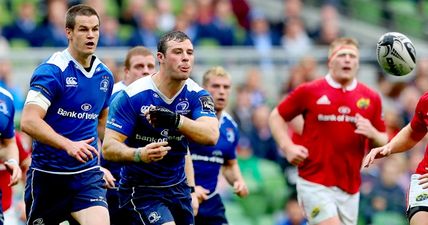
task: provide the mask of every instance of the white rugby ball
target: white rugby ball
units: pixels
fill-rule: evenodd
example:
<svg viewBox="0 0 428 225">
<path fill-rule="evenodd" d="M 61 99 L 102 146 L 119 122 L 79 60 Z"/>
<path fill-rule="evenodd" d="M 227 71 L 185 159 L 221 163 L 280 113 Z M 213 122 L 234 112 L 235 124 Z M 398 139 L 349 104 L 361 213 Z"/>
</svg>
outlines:
<svg viewBox="0 0 428 225">
<path fill-rule="evenodd" d="M 413 44 L 409 38 L 402 33 L 394 32 L 389 32 L 382 35 L 379 39 L 376 50 L 377 58 L 379 64 L 382 69 L 389 74 L 397 76 L 401 76 L 409 74 L 416 66 L 416 51 Z"/>
</svg>

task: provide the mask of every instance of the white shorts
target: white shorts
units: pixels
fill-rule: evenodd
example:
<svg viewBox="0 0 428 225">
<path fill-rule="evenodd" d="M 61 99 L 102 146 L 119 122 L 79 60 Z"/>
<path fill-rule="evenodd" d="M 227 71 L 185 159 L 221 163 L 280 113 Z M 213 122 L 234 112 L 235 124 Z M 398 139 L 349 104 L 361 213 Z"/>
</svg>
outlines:
<svg viewBox="0 0 428 225">
<path fill-rule="evenodd" d="M 428 189 L 423 189 L 421 185 L 418 184 L 419 182 L 418 178 L 422 175 L 419 174 L 412 174 L 410 182 L 410 185 L 408 195 L 407 203 L 408 207 L 408 212 L 407 212 L 409 220 L 417 211 L 427 211 L 428 205 Z"/>
<path fill-rule="evenodd" d="M 356 225 L 358 221 L 359 197 L 359 192 L 351 195 L 336 187 L 327 187 L 323 185 L 311 182 L 299 177 L 296 185 L 299 203 L 303 208 L 309 224 L 317 224 L 329 218 L 338 216 L 343 225 Z"/>
</svg>

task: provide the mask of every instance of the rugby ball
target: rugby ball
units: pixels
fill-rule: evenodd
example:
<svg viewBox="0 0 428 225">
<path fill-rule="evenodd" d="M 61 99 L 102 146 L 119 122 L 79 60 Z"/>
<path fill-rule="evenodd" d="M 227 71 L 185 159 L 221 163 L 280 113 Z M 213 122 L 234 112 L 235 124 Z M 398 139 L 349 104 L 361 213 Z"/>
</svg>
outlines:
<svg viewBox="0 0 428 225">
<path fill-rule="evenodd" d="M 386 73 L 397 76 L 401 76 L 409 74 L 416 66 L 416 52 L 413 44 L 409 38 L 402 33 L 394 32 L 389 32 L 384 34 L 380 37 L 378 41 L 376 50 L 377 60 L 380 66 Z"/>
</svg>

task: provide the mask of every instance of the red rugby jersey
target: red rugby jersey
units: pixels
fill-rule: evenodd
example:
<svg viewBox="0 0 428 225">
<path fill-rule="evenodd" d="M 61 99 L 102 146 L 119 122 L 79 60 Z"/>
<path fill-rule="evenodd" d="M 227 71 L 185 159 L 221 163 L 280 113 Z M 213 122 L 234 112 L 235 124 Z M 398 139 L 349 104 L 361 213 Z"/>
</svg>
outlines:
<svg viewBox="0 0 428 225">
<path fill-rule="evenodd" d="M 414 140 L 418 140 L 424 137 L 428 131 L 428 93 L 425 93 L 419 100 L 417 105 L 415 109 L 415 113 L 410 123 L 410 125 L 414 132 L 413 135 Z M 424 157 L 420 162 L 415 172 L 417 174 L 424 174 L 428 172 L 428 145 L 427 147 L 424 156 Z"/>
<path fill-rule="evenodd" d="M 346 89 L 342 88 L 328 75 L 324 78 L 318 79 L 304 84 L 295 89 L 291 94 L 278 105 L 278 110 L 281 116 L 287 121 L 302 113 L 304 117 L 304 126 L 302 136 L 299 144 L 305 146 L 309 151 L 309 156 L 298 168 L 299 176 L 309 181 L 321 184 L 327 186 L 336 186 L 348 193 L 353 194 L 358 192 L 361 182 L 360 170 L 362 161 L 369 144 L 368 139 L 364 136 L 354 132 L 356 128 L 355 123 L 357 113 L 370 120 L 374 127 L 380 131 L 385 133 L 385 126 L 382 115 L 382 108 L 380 96 L 374 91 L 367 86 L 356 81 Z"/>
</svg>

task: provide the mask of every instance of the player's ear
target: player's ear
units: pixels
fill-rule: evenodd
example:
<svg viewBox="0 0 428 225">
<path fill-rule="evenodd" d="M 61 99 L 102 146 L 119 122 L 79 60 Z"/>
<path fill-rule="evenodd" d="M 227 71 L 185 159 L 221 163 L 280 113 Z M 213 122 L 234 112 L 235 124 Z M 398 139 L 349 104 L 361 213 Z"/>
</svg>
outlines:
<svg viewBox="0 0 428 225">
<path fill-rule="evenodd" d="M 164 59 L 164 54 L 160 52 L 157 52 L 157 58 L 160 64 L 161 63 L 162 63 Z"/>
<path fill-rule="evenodd" d="M 71 40 L 72 34 L 72 29 L 68 28 L 66 28 L 66 35 L 68 40 Z"/>
</svg>

